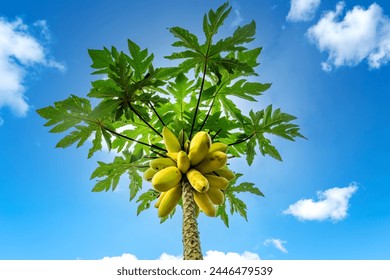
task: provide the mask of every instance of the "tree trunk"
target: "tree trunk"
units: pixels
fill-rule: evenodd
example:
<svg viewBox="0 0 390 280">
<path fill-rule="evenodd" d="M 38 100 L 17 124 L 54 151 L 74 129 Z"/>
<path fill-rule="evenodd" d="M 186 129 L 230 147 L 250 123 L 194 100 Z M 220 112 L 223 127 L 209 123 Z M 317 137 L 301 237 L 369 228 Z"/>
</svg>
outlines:
<svg viewBox="0 0 390 280">
<path fill-rule="evenodd" d="M 193 194 L 193 190 L 191 186 L 187 180 L 183 180 L 182 183 L 183 190 L 182 192 L 183 214 L 182 237 L 183 235 L 183 247 L 184 251 L 183 254 L 184 260 L 203 260 L 201 249 L 200 240 L 197 221 L 196 214 L 196 207 Z"/>
</svg>

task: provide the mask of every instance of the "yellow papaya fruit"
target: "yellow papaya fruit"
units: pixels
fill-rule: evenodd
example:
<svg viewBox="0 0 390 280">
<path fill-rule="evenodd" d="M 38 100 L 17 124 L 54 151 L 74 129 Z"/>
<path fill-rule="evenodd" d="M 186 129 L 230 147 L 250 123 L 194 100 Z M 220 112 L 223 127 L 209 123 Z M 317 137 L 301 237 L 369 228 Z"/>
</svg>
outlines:
<svg viewBox="0 0 390 280">
<path fill-rule="evenodd" d="M 174 208 L 175 208 L 181 197 L 182 193 L 182 189 L 181 185 L 178 186 L 174 188 L 173 188 L 166 192 L 159 205 L 158 210 L 158 216 L 160 217 L 164 217 L 170 214 Z"/>
<path fill-rule="evenodd" d="M 195 202 L 195 216 L 198 218 L 200 211 L 199 207 Z"/>
<path fill-rule="evenodd" d="M 151 168 L 149 168 L 144 172 L 143 177 L 145 180 L 150 182 L 155 174 L 158 172 Z"/>
<path fill-rule="evenodd" d="M 158 196 L 157 201 L 154 206 L 156 208 L 158 208 L 163 198 L 167 192 L 162 192 L 161 194 L 160 192 L 159 198 Z"/>
<path fill-rule="evenodd" d="M 176 162 L 170 158 L 158 158 L 150 161 L 150 164 L 149 164 L 152 169 L 156 171 L 159 171 L 170 166 L 176 166 Z"/>
<path fill-rule="evenodd" d="M 222 168 L 222 167 L 226 165 L 227 161 L 227 155 L 224 153 L 220 151 L 215 151 L 213 152 L 208 154 L 204 160 L 200 163 L 194 167 L 194 168 L 204 174 L 213 172 L 214 171 Z"/>
<path fill-rule="evenodd" d="M 176 166 L 169 166 L 159 171 L 153 176 L 152 181 L 152 185 L 157 191 L 161 192 L 165 192 L 176 186 L 180 183 L 182 177 L 182 173 L 180 171 Z"/>
<path fill-rule="evenodd" d="M 228 145 L 224 143 L 218 142 L 214 143 L 213 142 L 210 148 L 209 153 L 216 151 L 220 151 L 226 153 L 227 149 L 228 149 Z"/>
<path fill-rule="evenodd" d="M 187 139 L 184 143 L 184 147 L 183 145 L 184 151 L 188 154 L 189 153 L 190 141 L 188 140 Z"/>
<path fill-rule="evenodd" d="M 169 152 L 165 154 L 167 155 L 167 156 L 176 162 L 177 162 L 178 152 L 171 153 Z"/>
<path fill-rule="evenodd" d="M 164 125 L 162 133 L 164 144 L 165 144 L 167 151 L 171 153 L 178 152 L 181 150 L 181 146 L 179 141 L 177 137 L 166 127 Z"/>
<path fill-rule="evenodd" d="M 214 188 L 209 188 L 209 189 L 206 193 L 212 202 L 213 204 L 220 205 L 224 202 L 224 194 L 220 189 Z"/>
<path fill-rule="evenodd" d="M 185 147 L 184 146 L 185 143 L 188 139 L 187 135 L 183 129 L 179 132 L 178 139 L 181 146 L 181 147 Z"/>
<path fill-rule="evenodd" d="M 182 173 L 186 173 L 190 167 L 190 161 L 188 156 L 186 152 L 185 151 L 181 151 L 178 153 L 177 160 L 177 166 Z"/>
<path fill-rule="evenodd" d="M 235 174 L 229 169 L 226 166 L 222 168 L 214 171 L 217 175 L 225 178 L 230 181 L 231 180 L 235 178 Z"/>
<path fill-rule="evenodd" d="M 201 132 L 196 133 L 190 143 L 188 155 L 192 166 L 194 166 L 200 163 L 207 155 L 209 151 L 211 144 L 211 139 L 208 133 L 203 131 L 199 131 Z"/>
<path fill-rule="evenodd" d="M 212 188 L 221 190 L 225 190 L 228 186 L 229 185 L 229 181 L 226 178 L 215 175 L 209 174 L 204 174 L 205 178 L 207 179 L 209 183 L 209 187 Z"/>
<path fill-rule="evenodd" d="M 198 171 L 194 169 L 191 169 L 187 171 L 186 176 L 192 187 L 198 192 L 206 192 L 209 188 L 209 183 L 207 179 Z"/>
<path fill-rule="evenodd" d="M 207 216 L 214 217 L 216 214 L 216 209 L 214 205 L 206 193 L 201 193 L 194 191 L 194 199 L 196 203 L 199 207 Z"/>
</svg>

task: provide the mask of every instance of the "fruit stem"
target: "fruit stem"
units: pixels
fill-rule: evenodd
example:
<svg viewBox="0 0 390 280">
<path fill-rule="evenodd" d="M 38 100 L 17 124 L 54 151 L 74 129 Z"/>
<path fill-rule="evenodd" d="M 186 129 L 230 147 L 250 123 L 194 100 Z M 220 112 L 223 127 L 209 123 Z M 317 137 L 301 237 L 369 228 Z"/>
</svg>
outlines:
<svg viewBox="0 0 390 280">
<path fill-rule="evenodd" d="M 182 180 L 182 193 L 183 215 L 182 235 L 183 239 L 183 256 L 184 260 L 203 260 L 203 257 L 201 249 L 200 239 L 196 215 L 196 207 L 194 198 L 193 193 L 193 189 L 190 184 L 187 180 Z"/>
</svg>

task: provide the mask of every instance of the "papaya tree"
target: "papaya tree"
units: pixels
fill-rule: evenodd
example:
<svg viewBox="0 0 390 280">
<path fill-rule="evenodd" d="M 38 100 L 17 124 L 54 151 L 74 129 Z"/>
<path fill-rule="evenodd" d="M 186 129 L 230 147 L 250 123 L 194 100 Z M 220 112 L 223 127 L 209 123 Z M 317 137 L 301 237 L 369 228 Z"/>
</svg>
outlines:
<svg viewBox="0 0 390 280">
<path fill-rule="evenodd" d="M 138 202 L 137 215 L 154 205 L 158 210 L 158 217 L 164 222 L 182 209 L 183 259 L 202 259 L 197 220 L 198 215 L 217 217 L 229 228 L 229 215 L 237 213 L 247 220 L 247 206 L 239 197 L 240 192 L 248 192 L 258 196 L 264 195 L 253 183 L 241 181 L 241 175 L 228 167 L 230 159 L 245 157 L 247 164 L 251 165 L 257 153 L 281 160 L 281 156 L 270 140 L 270 134 L 294 141 L 296 137 L 302 137 L 298 125 L 293 123 L 296 118 L 270 105 L 258 111 L 251 110 L 246 116 L 236 104 L 240 99 L 255 102 L 271 85 L 254 81 L 261 48 L 249 48 L 249 43 L 254 40 L 256 25 L 254 21 L 237 28 L 231 36 L 216 41 L 215 36 L 232 10 L 228 2 L 215 10 L 211 10 L 203 16 L 204 41 L 200 42 L 196 35 L 180 27 L 168 28 L 175 39 L 172 45 L 179 50 L 164 58 L 179 61 L 178 66 L 156 68 L 153 64 L 154 55 L 128 39 L 128 51 L 124 52 L 114 47 L 88 51 L 92 61 L 93 76 L 99 77 L 91 82 L 92 87 L 86 98 L 73 95 L 48 107 L 37 110 L 38 115 L 48 120 L 44 126 L 51 126 L 51 133 L 67 133 L 55 147 L 65 148 L 74 144 L 78 147 L 86 144 L 90 145 L 88 155 L 89 159 L 105 145 L 117 154 L 111 163 L 97 161 L 98 165 L 90 177 L 96 180 L 92 192 L 115 190 L 123 174 L 129 176 L 130 201 Z"/>
</svg>

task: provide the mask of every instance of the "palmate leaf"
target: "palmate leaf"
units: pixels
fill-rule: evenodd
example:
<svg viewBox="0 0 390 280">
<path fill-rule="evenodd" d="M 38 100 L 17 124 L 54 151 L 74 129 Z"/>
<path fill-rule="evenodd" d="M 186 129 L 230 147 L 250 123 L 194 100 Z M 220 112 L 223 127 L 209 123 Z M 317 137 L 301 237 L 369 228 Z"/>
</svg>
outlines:
<svg viewBox="0 0 390 280">
<path fill-rule="evenodd" d="M 226 38 L 219 41 L 214 45 L 210 47 L 210 57 L 218 53 L 224 52 L 237 51 L 242 51 L 247 49 L 241 45 L 248 43 L 254 40 L 254 37 L 256 29 L 256 25 L 254 21 L 242 27 L 237 28 L 232 36 Z"/>
<path fill-rule="evenodd" d="M 168 30 L 175 36 L 175 37 L 179 39 L 179 40 L 173 43 L 172 46 L 179 47 L 184 47 L 201 53 L 200 51 L 200 47 L 197 36 L 191 33 L 187 30 L 180 27 L 173 27 Z"/>
<path fill-rule="evenodd" d="M 215 11 L 211 10 L 209 12 L 207 15 L 205 13 L 203 20 L 203 30 L 206 37 L 206 40 L 207 44 L 211 41 L 212 37 L 217 33 L 220 27 L 224 22 L 225 20 L 229 15 L 232 9 L 233 8 L 229 7 L 229 3 L 227 2 L 222 5 Z"/>
<path fill-rule="evenodd" d="M 246 220 L 247 220 L 247 207 L 244 201 L 237 197 L 237 193 L 248 193 L 264 197 L 264 194 L 256 187 L 255 187 L 253 183 L 247 182 L 243 182 L 237 185 L 237 180 L 243 175 L 239 173 L 236 173 L 236 178 L 232 180 L 227 188 L 224 193 L 226 198 L 224 203 L 218 207 L 217 212 L 217 216 L 220 217 L 224 224 L 229 228 L 229 217 L 227 213 L 227 202 L 229 205 L 229 212 L 232 216 L 236 212 Z"/>
<path fill-rule="evenodd" d="M 183 73 L 179 73 L 174 82 L 170 82 L 168 86 L 167 87 L 167 92 L 171 94 L 174 97 L 175 101 L 173 105 L 173 109 L 176 113 L 177 116 L 180 116 L 181 120 L 183 117 L 184 111 L 189 108 L 186 108 L 189 104 L 184 100 L 193 93 L 196 88 L 193 80 L 189 80 Z"/>
<path fill-rule="evenodd" d="M 93 135 L 92 146 L 88 153 L 88 158 L 92 157 L 95 152 L 102 149 L 102 133 L 101 128 L 93 117 L 91 117 L 92 109 L 88 99 L 78 97 L 72 94 L 70 97 L 62 101 L 55 102 L 53 106 L 42 108 L 36 111 L 40 116 L 48 120 L 45 124 L 45 126 L 54 126 L 50 131 L 52 133 L 57 133 L 64 132 L 72 128 L 75 128 L 69 134 L 64 137 L 57 143 L 56 147 L 61 148 L 65 148 L 77 143 L 77 147 L 80 147 Z"/>
<path fill-rule="evenodd" d="M 137 210 L 137 215 L 138 215 L 142 212 L 150 208 L 152 202 L 156 200 L 159 196 L 161 194 L 153 189 L 149 189 L 149 190 L 145 192 L 139 196 L 136 202 L 140 204 L 138 205 Z"/>
<path fill-rule="evenodd" d="M 134 71 L 134 78 L 137 80 L 141 80 L 151 66 L 154 58 L 153 54 L 148 55 L 148 51 L 147 49 L 141 50 L 141 48 L 135 43 L 129 39 L 128 40 L 128 48 L 130 53 L 130 57 L 128 58 L 129 64 Z"/>
<path fill-rule="evenodd" d="M 102 49 L 104 50 L 97 50 L 89 49 L 88 52 L 89 55 L 92 60 L 91 68 L 98 69 L 107 69 L 108 65 L 113 61 L 111 53 L 107 48 Z"/>
<path fill-rule="evenodd" d="M 91 175 L 91 179 L 97 179 L 96 183 L 92 191 L 94 192 L 107 191 L 111 190 L 114 191 L 118 185 L 121 176 L 127 173 L 129 176 L 130 182 L 129 184 L 130 200 L 133 200 L 138 193 L 142 187 L 142 176 L 138 172 L 142 167 L 145 160 L 143 158 L 143 151 L 139 151 L 138 154 L 123 152 L 123 156 L 116 156 L 112 163 L 105 163 L 101 161 L 98 161 L 98 166 Z"/>
<path fill-rule="evenodd" d="M 260 96 L 262 93 L 270 88 L 271 84 L 268 83 L 264 84 L 257 82 L 249 82 L 244 79 L 240 79 L 240 80 L 235 81 L 232 86 L 225 86 L 219 93 L 219 94 L 226 95 L 230 95 L 234 96 L 254 102 L 258 101 L 252 96 Z"/>
<path fill-rule="evenodd" d="M 283 113 L 280 109 L 273 110 L 270 104 L 266 109 L 256 112 L 250 111 L 249 118 L 245 117 L 245 125 L 243 128 L 245 132 L 242 138 L 229 145 L 240 145 L 245 143 L 246 147 L 247 162 L 250 166 L 253 161 L 254 155 L 256 155 L 255 149 L 257 144 L 262 155 L 268 155 L 280 161 L 282 160 L 281 156 L 275 147 L 271 143 L 271 141 L 264 135 L 268 134 L 272 134 L 294 142 L 296 137 L 305 138 L 299 131 L 299 126 L 290 122 L 297 118 L 287 113 Z"/>
</svg>

